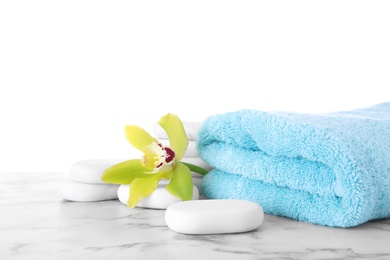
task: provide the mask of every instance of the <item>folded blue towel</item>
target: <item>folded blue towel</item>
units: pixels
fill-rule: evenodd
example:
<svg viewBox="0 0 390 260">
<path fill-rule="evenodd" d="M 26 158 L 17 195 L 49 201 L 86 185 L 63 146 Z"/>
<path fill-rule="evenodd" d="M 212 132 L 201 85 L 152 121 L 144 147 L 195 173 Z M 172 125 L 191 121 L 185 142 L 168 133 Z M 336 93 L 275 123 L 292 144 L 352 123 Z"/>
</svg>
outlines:
<svg viewBox="0 0 390 260">
<path fill-rule="evenodd" d="M 241 199 L 253 201 L 261 205 L 266 213 L 283 216 L 310 223 L 336 227 L 349 227 L 358 225 L 370 220 L 390 217 L 390 103 L 382 103 L 366 108 L 327 114 L 306 114 L 282 112 L 267 112 L 249 109 L 209 116 L 202 124 L 198 134 L 197 147 L 200 157 L 214 168 L 201 181 L 201 193 L 210 199 Z"/>
</svg>

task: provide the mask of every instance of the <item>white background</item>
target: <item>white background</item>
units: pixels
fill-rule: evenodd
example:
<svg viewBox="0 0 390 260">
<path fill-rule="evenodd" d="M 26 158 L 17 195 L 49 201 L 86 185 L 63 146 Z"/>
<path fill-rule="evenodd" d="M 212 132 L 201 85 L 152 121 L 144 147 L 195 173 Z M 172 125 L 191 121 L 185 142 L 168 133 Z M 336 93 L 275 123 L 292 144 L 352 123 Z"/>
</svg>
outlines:
<svg viewBox="0 0 390 260">
<path fill-rule="evenodd" d="M 212 114 L 247 108 L 319 113 L 356 108 L 390 100 L 390 1 L 384 1 L 137 1 L 53 1 L 0 1 L 0 172 L 41 171 L 66 172 L 74 161 L 86 159 L 113 158 L 130 158 L 135 153 L 122 134 L 125 124 L 137 124 L 148 130 L 166 112 L 176 113 L 183 121 L 200 121 Z"/>
</svg>

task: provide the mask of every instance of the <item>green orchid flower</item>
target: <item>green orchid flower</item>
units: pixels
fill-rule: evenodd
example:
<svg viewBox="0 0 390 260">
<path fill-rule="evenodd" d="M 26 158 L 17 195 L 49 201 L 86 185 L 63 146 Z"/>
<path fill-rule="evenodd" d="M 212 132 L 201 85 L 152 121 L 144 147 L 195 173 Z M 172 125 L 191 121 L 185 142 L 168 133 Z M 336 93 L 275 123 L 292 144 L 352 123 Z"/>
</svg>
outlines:
<svg viewBox="0 0 390 260">
<path fill-rule="evenodd" d="M 126 137 L 130 144 L 145 154 L 139 159 L 134 159 L 125 161 L 106 169 L 102 176 L 102 181 L 114 184 L 130 184 L 130 191 L 129 198 L 127 203 L 128 207 L 133 208 L 144 198 L 152 194 L 161 179 L 170 180 L 169 184 L 166 187 L 167 191 L 174 196 L 183 200 L 192 200 L 193 188 L 191 170 L 204 175 L 208 172 L 203 168 L 192 164 L 179 161 L 184 157 L 188 144 L 188 140 L 182 123 L 178 116 L 170 113 L 160 118 L 158 123 L 167 133 L 169 140 L 169 146 L 165 146 L 143 129 L 135 125 L 127 126 L 125 128 Z"/>
</svg>

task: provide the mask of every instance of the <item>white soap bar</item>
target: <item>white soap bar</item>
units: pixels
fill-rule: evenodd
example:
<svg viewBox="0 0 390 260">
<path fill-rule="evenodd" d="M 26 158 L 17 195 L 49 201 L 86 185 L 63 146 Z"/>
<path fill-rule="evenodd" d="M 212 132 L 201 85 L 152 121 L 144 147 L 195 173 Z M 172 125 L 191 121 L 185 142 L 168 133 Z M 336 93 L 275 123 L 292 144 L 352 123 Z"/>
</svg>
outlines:
<svg viewBox="0 0 390 260">
<path fill-rule="evenodd" d="M 236 233 L 251 231 L 259 227 L 263 223 L 264 213 L 262 207 L 256 203 L 250 201 L 240 200 L 227 200 L 207 200 L 187 201 L 176 203 L 168 207 L 165 214 L 165 221 L 169 228 L 178 233 L 191 234 L 213 234 Z"/>
<path fill-rule="evenodd" d="M 183 201 L 169 193 L 165 188 L 168 183 L 160 181 L 159 185 L 153 193 L 149 196 L 143 199 L 138 203 L 136 207 L 146 208 L 161 209 L 165 209 L 171 205 L 178 202 Z M 118 192 L 118 197 L 121 202 L 126 205 L 129 197 L 130 185 L 120 185 Z M 195 200 L 199 199 L 199 191 L 197 187 L 193 185 L 193 195 L 192 199 Z"/>
<path fill-rule="evenodd" d="M 101 179 L 103 172 L 108 168 L 112 166 L 126 160 L 114 159 L 98 159 L 94 160 L 84 160 L 76 162 L 71 166 L 70 171 L 70 178 L 75 181 L 79 182 L 95 184 L 104 183 Z"/>
<path fill-rule="evenodd" d="M 64 181 L 60 189 L 60 193 L 63 198 L 67 200 L 81 202 L 88 202 L 97 201 L 110 200 L 117 199 L 117 191 L 120 185 L 112 184 L 89 184 L 77 182 L 69 179 Z"/>
<path fill-rule="evenodd" d="M 196 157 L 194 158 L 199 158 L 198 153 L 196 147 L 196 141 L 189 141 L 188 143 L 187 150 L 185 152 L 184 157 L 189 157 L 191 158 Z M 170 143 L 168 139 L 159 139 L 157 140 L 165 146 L 166 146 L 170 147 Z"/>
<path fill-rule="evenodd" d="M 183 121 L 183 126 L 187 136 L 188 140 L 193 141 L 197 140 L 198 136 L 198 132 L 201 125 L 201 122 L 187 122 Z M 155 123 L 153 127 L 153 129 L 154 135 L 158 138 L 164 139 L 168 139 L 168 137 L 164 129 L 157 123 Z"/>
</svg>

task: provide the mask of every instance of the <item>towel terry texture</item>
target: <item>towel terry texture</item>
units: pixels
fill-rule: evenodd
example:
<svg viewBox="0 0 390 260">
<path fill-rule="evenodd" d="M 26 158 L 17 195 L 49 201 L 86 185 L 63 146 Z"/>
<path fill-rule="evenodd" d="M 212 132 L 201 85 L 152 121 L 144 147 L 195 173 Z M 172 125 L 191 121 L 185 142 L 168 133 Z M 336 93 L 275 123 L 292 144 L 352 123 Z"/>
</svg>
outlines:
<svg viewBox="0 0 390 260">
<path fill-rule="evenodd" d="M 336 227 L 350 227 L 359 225 L 370 220 L 390 217 L 390 103 L 382 103 L 367 108 L 324 114 L 309 114 L 282 112 L 267 112 L 248 109 L 209 116 L 202 124 L 198 134 L 197 147 L 200 157 L 214 169 L 202 179 L 201 192 L 207 197 L 213 199 L 240 199 L 253 201 L 261 205 L 266 213 L 290 218 L 315 224 Z"/>
</svg>

